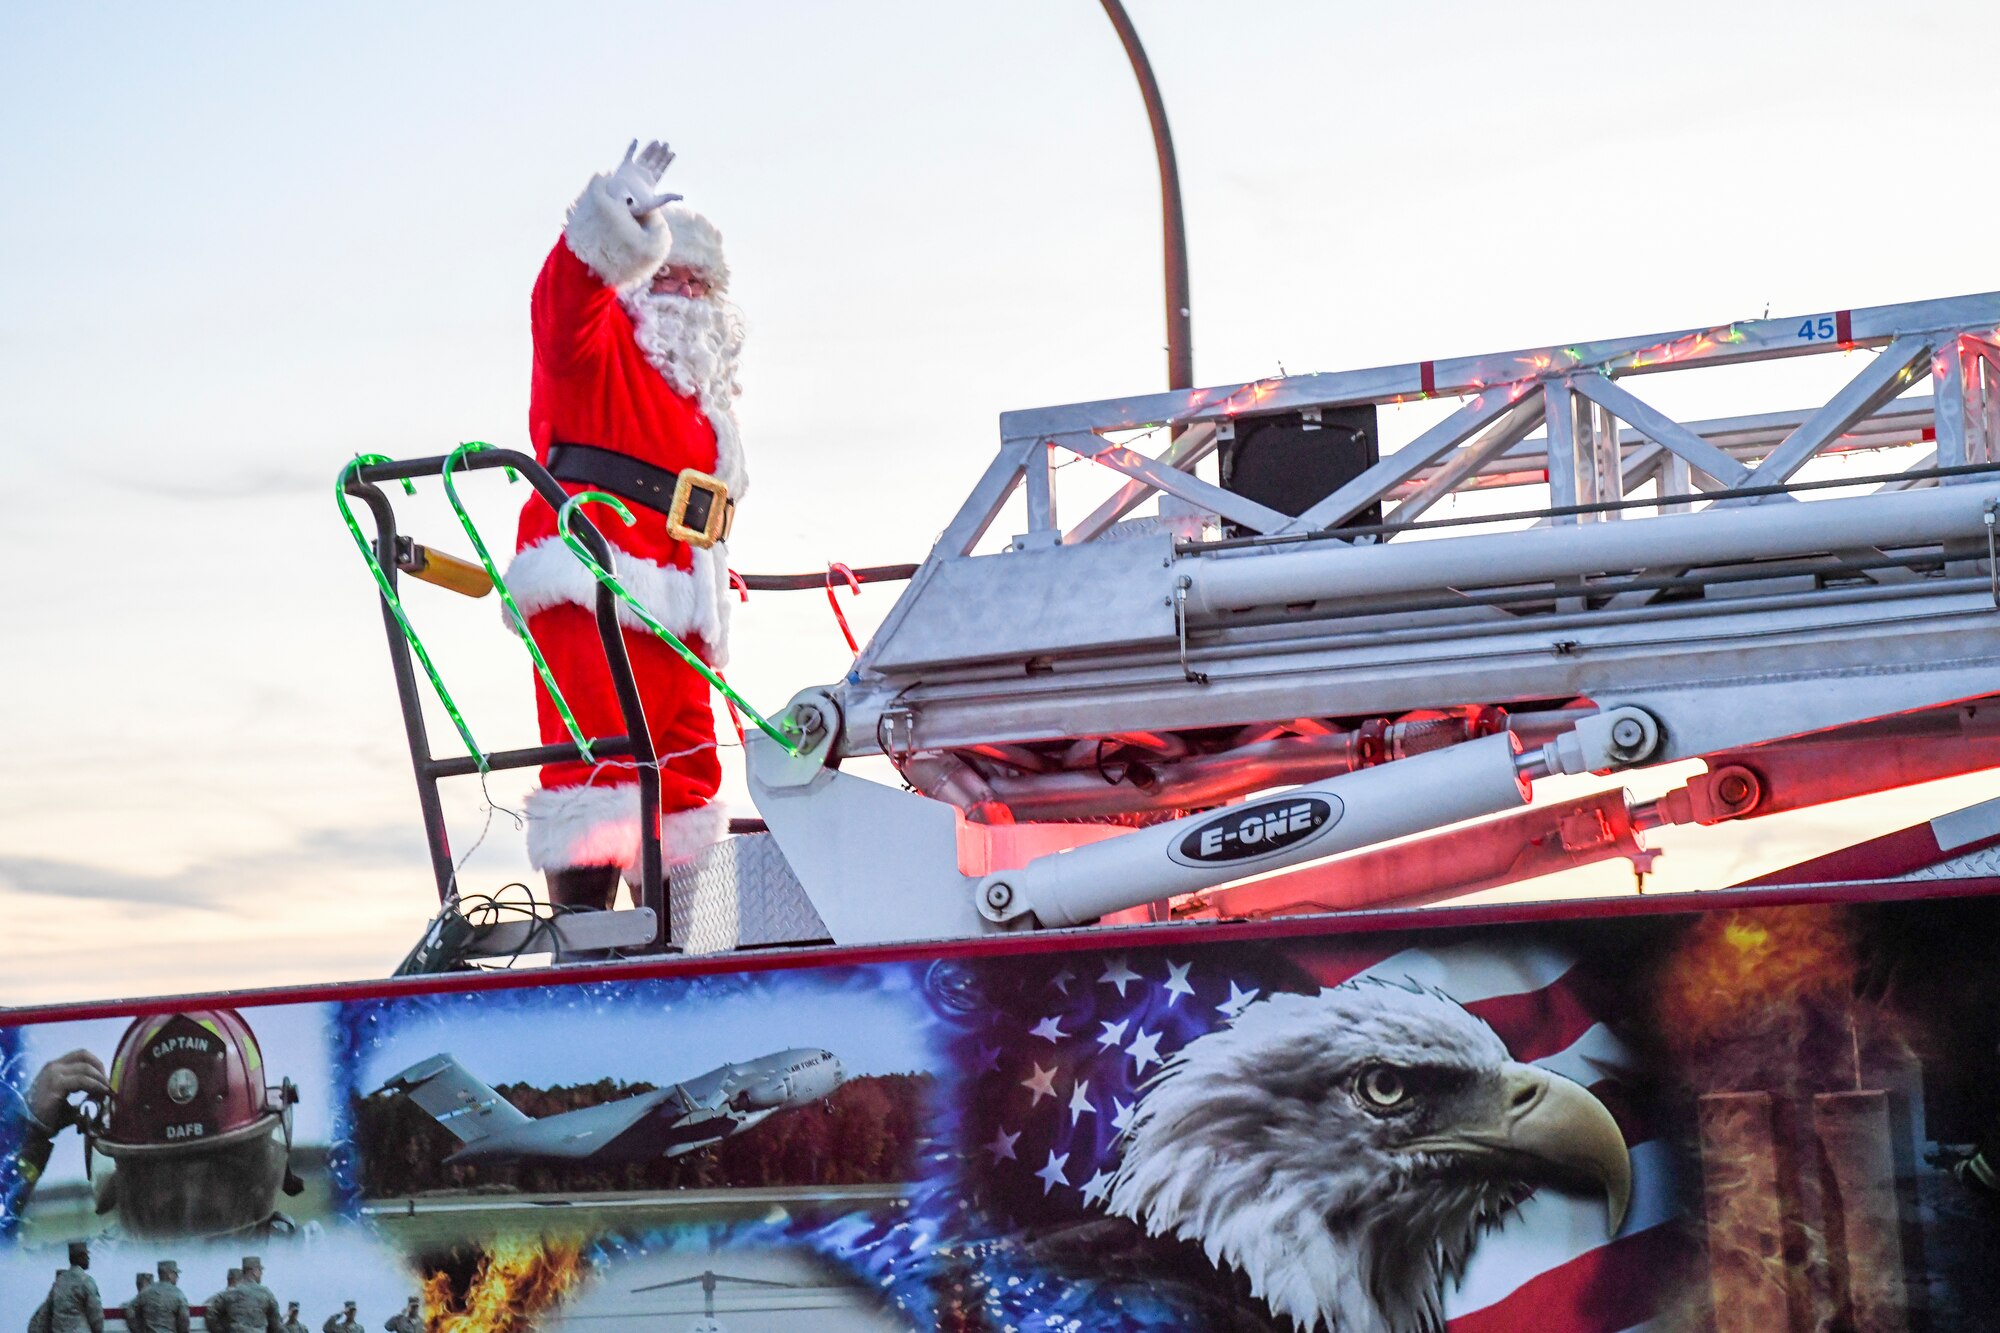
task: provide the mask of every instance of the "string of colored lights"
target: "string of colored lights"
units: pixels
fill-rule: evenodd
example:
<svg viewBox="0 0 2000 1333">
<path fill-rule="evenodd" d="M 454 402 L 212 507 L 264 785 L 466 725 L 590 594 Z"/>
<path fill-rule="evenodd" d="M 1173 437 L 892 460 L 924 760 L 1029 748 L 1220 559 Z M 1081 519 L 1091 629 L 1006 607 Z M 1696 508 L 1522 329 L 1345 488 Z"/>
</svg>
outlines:
<svg viewBox="0 0 2000 1333">
<path fill-rule="evenodd" d="M 1718 343 L 1734 345 L 1747 341 L 1748 335 L 1738 326 L 1745 321 L 1733 321 L 1729 323 L 1687 333 L 1673 340 L 1593 363 L 1601 372 L 1610 375 L 1613 364 L 1620 363 L 1618 369 L 1656 368 L 1705 353 Z M 1574 359 L 1581 355 L 1574 349 L 1565 349 Z"/>
<path fill-rule="evenodd" d="M 512 594 L 457 493 L 453 480 L 453 469 L 466 454 L 491 449 L 491 445 L 480 440 L 461 444 L 448 458 L 441 470 L 445 492 L 481 563 L 504 604 L 508 626 L 526 647 L 542 683 L 585 762 L 594 762 L 590 739 L 583 734 Z"/>
<path fill-rule="evenodd" d="M 570 526 L 578 505 L 595 502 L 609 505 L 625 525 L 632 526 L 636 520 L 627 506 L 615 496 L 601 491 L 583 491 L 571 496 L 558 511 L 557 528 L 563 541 L 599 582 L 610 589 L 622 604 L 728 700 L 738 707 L 769 737 L 793 756 L 801 753 L 795 741 L 757 710 L 624 588 L 613 573 L 602 566 Z"/>
<path fill-rule="evenodd" d="M 341 470 L 336 482 L 336 501 L 348 529 L 369 568 L 381 595 L 430 681 L 439 699 L 483 775 L 489 770 L 486 754 L 480 747 L 405 612 L 400 599 L 378 559 L 373 545 L 364 535 L 347 501 L 346 487 L 354 472 L 365 465 L 393 463 L 385 454 L 358 455 Z M 414 486 L 406 479 L 404 485 L 406 492 L 414 494 Z"/>
</svg>

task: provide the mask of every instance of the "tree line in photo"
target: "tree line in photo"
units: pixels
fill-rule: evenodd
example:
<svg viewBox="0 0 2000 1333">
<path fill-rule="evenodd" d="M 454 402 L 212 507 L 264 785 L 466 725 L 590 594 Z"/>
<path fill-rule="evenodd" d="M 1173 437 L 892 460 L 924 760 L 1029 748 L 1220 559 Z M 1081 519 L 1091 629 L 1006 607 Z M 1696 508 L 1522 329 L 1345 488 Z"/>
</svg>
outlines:
<svg viewBox="0 0 2000 1333">
<path fill-rule="evenodd" d="M 814 1106 L 780 1114 L 712 1146 L 677 1157 L 618 1164 L 549 1163 L 494 1167 L 443 1164 L 460 1142 L 407 1097 L 357 1099 L 351 1106 L 359 1159 L 358 1178 L 363 1196 L 377 1198 L 505 1185 L 529 1193 L 580 1193 L 704 1188 L 878 1184 L 913 1179 L 933 1075 L 893 1074 L 849 1079 L 830 1096 L 824 1111 Z M 522 1113 L 536 1119 L 654 1092 L 657 1085 L 608 1079 L 543 1089 L 526 1083 L 500 1084 L 494 1090 Z"/>
</svg>

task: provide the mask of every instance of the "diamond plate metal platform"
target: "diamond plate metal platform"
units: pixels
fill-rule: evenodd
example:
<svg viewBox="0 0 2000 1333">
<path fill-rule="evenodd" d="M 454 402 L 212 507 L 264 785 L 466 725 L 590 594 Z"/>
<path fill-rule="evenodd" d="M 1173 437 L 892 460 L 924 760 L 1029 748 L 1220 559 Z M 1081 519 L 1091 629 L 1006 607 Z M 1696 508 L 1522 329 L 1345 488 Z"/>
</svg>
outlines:
<svg viewBox="0 0 2000 1333">
<path fill-rule="evenodd" d="M 826 941 L 831 936 L 770 833 L 726 837 L 689 866 L 676 867 L 671 876 L 670 932 L 673 943 L 687 954 L 711 953 L 746 947 Z"/>
<path fill-rule="evenodd" d="M 1894 878 L 1911 881 L 1980 878 L 2000 878 L 2000 847 L 1990 847 L 1951 858 Z"/>
</svg>

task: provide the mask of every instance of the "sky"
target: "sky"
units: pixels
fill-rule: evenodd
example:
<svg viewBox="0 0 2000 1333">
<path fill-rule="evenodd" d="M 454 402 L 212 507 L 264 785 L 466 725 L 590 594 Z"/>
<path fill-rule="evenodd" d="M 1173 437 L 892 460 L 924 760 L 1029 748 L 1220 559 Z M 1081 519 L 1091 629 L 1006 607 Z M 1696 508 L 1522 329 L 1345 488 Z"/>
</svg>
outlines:
<svg viewBox="0 0 2000 1333">
<path fill-rule="evenodd" d="M 334 474 L 357 451 L 407 456 L 525 439 L 528 287 L 576 191 L 638 135 L 675 144 L 671 184 L 723 227 L 750 331 L 741 418 L 754 485 L 731 547 L 737 569 L 769 573 L 920 559 L 996 448 L 998 412 L 1162 387 L 1157 182 L 1142 108 L 1115 38 L 1096 3 L 682 3 L 0 7 L 0 591 L 6 746 L 0 762 L 0 1004 L 380 976 L 402 955 L 435 905 L 373 591 L 331 501 Z M 1895 10 L 1841 0 L 1627 6 L 1131 1 L 1172 116 L 1187 204 L 1198 381 L 1329 370 L 1985 290 L 2000 285 L 1974 238 L 2000 205 L 1967 116 L 2000 43 L 2000 8 L 1979 0 L 1920 0 Z M 1969 782 L 1668 840 L 1657 883 L 1695 888 L 1995 793 Z M 417 588 L 409 608 L 489 749 L 532 741 L 529 666 L 487 603 Z M 819 596 L 763 594 L 739 610 L 731 679 L 764 709 L 845 672 L 847 651 Z M 467 864 L 467 880 L 495 887 L 527 874 L 519 829 L 497 813 Z M 1687 417 L 1778 406 L 1726 378 L 1658 405 Z M 489 477 L 465 489 L 484 533 L 504 547 L 521 492 Z M 407 507 L 414 533 L 466 554 L 450 512 L 429 491 Z M 476 785 L 448 793 L 458 852 L 488 824 Z M 848 612 L 865 635 L 895 596 L 873 587 Z M 1569 893 L 1613 884 L 1614 866 L 1534 889 Z M 1799 370 L 1800 402 L 1853 371 Z M 494 806 L 518 809 L 522 779 L 491 783 Z"/>
<path fill-rule="evenodd" d="M 599 988 L 584 1024 L 576 1023 L 576 996 L 520 989 L 499 1003 L 486 994 L 393 1014 L 355 1074 L 362 1093 L 371 1093 L 399 1073 L 438 1053 L 450 1053 L 475 1077 L 490 1085 L 525 1081 L 545 1088 L 606 1079 L 660 1086 L 697 1077 L 723 1065 L 750 1062 L 789 1048 L 831 1049 L 848 1078 L 929 1071 L 936 1062 L 929 1015 L 905 970 L 889 966 L 832 984 L 811 973 L 776 974 L 765 984 L 725 993 L 695 988 L 684 994 L 671 985 L 628 993 Z M 575 1037 L 559 1043 L 539 1039 L 555 1022 L 570 1024 Z"/>
</svg>

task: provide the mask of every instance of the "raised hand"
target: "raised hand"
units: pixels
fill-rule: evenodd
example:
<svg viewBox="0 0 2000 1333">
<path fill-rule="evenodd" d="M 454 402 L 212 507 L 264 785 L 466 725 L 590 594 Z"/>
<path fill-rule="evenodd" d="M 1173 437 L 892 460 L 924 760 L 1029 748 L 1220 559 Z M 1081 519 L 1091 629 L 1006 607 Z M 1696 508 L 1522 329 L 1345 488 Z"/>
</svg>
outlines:
<svg viewBox="0 0 2000 1333">
<path fill-rule="evenodd" d="M 667 143 L 660 141 L 650 141 L 644 150 L 638 152 L 636 158 L 638 165 L 647 172 L 649 181 L 656 184 L 666 169 L 675 159 L 676 155 Z M 627 160 L 633 160 L 633 151 L 637 146 L 636 138 L 628 149 Z"/>
<path fill-rule="evenodd" d="M 655 187 L 675 156 L 669 145 L 661 141 L 650 141 L 642 151 L 635 138 L 629 146 L 619 168 L 610 175 L 614 191 L 635 218 L 642 218 L 669 203 L 684 197 L 677 193 L 656 193 Z"/>
<path fill-rule="evenodd" d="M 77 1113 L 68 1103 L 69 1097 L 81 1092 L 92 1098 L 103 1098 L 111 1093 L 108 1079 L 101 1061 L 89 1051 L 78 1049 L 51 1061 L 38 1072 L 30 1085 L 26 1099 L 30 1114 L 47 1130 L 58 1130 L 77 1120 Z"/>
</svg>

